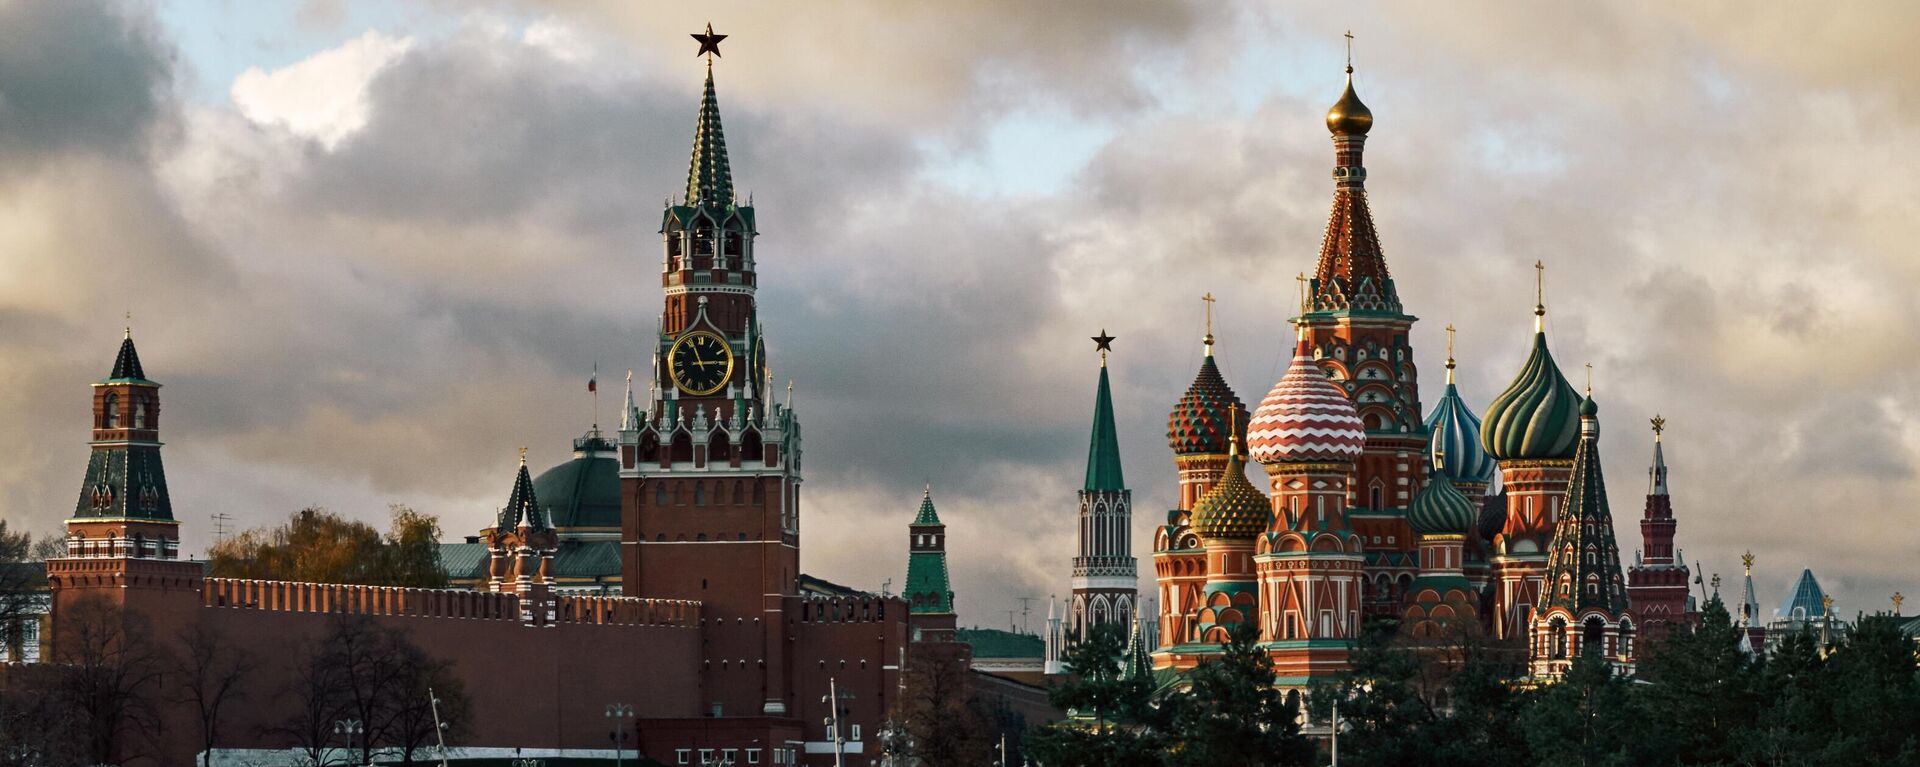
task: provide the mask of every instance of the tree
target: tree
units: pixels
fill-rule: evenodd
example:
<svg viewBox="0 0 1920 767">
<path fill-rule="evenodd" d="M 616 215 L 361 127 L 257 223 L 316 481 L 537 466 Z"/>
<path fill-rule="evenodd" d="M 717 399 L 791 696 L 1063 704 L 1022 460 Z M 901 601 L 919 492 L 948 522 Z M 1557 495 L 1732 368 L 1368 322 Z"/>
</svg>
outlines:
<svg viewBox="0 0 1920 767">
<path fill-rule="evenodd" d="M 345 713 L 339 670 L 330 665 L 330 658 L 323 645 L 314 645 L 295 655 L 292 668 L 286 676 L 286 686 L 277 697 L 294 703 L 293 711 L 270 733 L 281 735 L 306 755 L 309 765 L 323 765 L 334 736 L 333 728 Z"/>
<path fill-rule="evenodd" d="M 196 623 L 181 634 L 179 643 L 183 652 L 177 669 L 175 703 L 192 707 L 199 724 L 204 767 L 211 767 L 211 751 L 217 744 L 224 719 L 233 707 L 245 701 L 248 693 L 247 686 L 256 669 L 253 653 L 229 640 L 226 634 L 203 623 Z"/>
<path fill-rule="evenodd" d="M 63 669 L 51 664 L 0 666 L 0 767 L 37 767 L 87 763 L 83 733 L 76 727 L 65 697 L 62 682 Z"/>
<path fill-rule="evenodd" d="M 1310 684 L 1308 699 L 1313 720 L 1341 728 L 1341 761 L 1356 765 L 1388 765 L 1421 763 L 1433 742 L 1428 738 L 1439 715 L 1433 700 L 1420 694 L 1421 661 L 1415 651 L 1405 645 L 1398 620 L 1376 619 L 1365 622 L 1349 656 L 1349 672 L 1337 678 Z M 1338 702 L 1338 722 L 1334 722 L 1334 702 Z"/>
<path fill-rule="evenodd" d="M 1897 620 L 1884 614 L 1859 618 L 1845 641 L 1834 648 L 1824 665 L 1828 678 L 1827 696 L 1833 715 L 1833 735 L 1825 755 L 1832 763 L 1920 765 L 1920 734 L 1920 683 L 1916 679 L 1916 668 L 1920 668 L 1914 640 L 1903 633 Z"/>
<path fill-rule="evenodd" d="M 968 670 L 956 659 L 949 657 L 931 657 L 929 652 L 910 654 L 904 676 L 904 693 L 896 713 L 914 742 L 912 753 L 925 767 L 945 767 L 949 765 L 978 765 L 991 763 L 997 733 L 985 707 L 979 705 L 967 682 Z"/>
<path fill-rule="evenodd" d="M 1707 601 L 1698 624 L 1690 627 L 1674 626 L 1663 640 L 1652 644 L 1637 666 L 1637 702 L 1645 708 L 1646 721 L 1635 742 L 1653 745 L 1659 752 L 1686 764 L 1708 764 L 1730 762 L 1736 755 L 1739 747 L 1729 737 L 1737 727 L 1754 721 L 1759 704 L 1753 695 L 1752 661 L 1740 648 L 1741 634 L 1718 597 Z"/>
<path fill-rule="evenodd" d="M 436 518 L 400 505 L 391 506 L 392 524 L 384 537 L 369 524 L 344 518 L 322 508 L 310 507 L 291 516 L 286 523 L 276 527 L 249 529 L 214 545 L 209 551 L 211 575 L 217 577 L 430 588 L 445 588 L 448 579 L 438 560 L 439 527 Z"/>
<path fill-rule="evenodd" d="M 1822 763 L 1828 737 L 1836 730 L 1832 718 L 1832 706 L 1827 694 L 1824 661 L 1810 632 L 1803 630 L 1782 637 L 1757 671 L 1753 694 L 1761 703 L 1752 721 L 1740 727 L 1735 736 L 1742 763 L 1758 765 L 1801 765 Z"/>
<path fill-rule="evenodd" d="M 1159 765 L 1160 733 L 1155 725 L 1160 713 L 1152 699 L 1152 679 L 1122 674 L 1125 639 L 1118 626 L 1098 626 L 1070 644 L 1061 655 L 1072 674 L 1048 692 L 1055 707 L 1069 711 L 1073 718 L 1035 728 L 1027 737 L 1026 752 L 1050 767 Z"/>
<path fill-rule="evenodd" d="M 366 616 L 340 616 L 325 641 L 325 661 L 337 674 L 336 689 L 344 715 L 360 722 L 362 729 L 357 738 L 361 764 L 370 764 L 375 744 L 387 741 L 399 716 L 402 691 L 399 682 L 407 664 L 420 658 L 407 650 L 411 645 L 394 631 L 382 627 Z"/>
<path fill-rule="evenodd" d="M 1195 766 L 1230 765 L 1257 767 L 1312 764 L 1315 748 L 1300 732 L 1300 702 L 1297 693 L 1285 696 L 1273 687 L 1274 673 L 1270 655 L 1258 645 L 1258 631 L 1251 622 L 1236 625 L 1220 656 L 1204 661 L 1186 676 L 1188 688 L 1165 701 L 1172 713 L 1170 730 L 1175 743 L 1170 752 L 1170 764 Z"/>
<path fill-rule="evenodd" d="M 10 640 L 18 634 L 15 628 L 30 620 L 36 620 L 43 609 L 45 598 L 43 587 L 44 569 L 35 563 L 33 537 L 25 531 L 10 531 L 5 520 L 0 518 L 0 639 Z M 6 643 L 0 643 L 0 659 L 5 657 Z"/>
<path fill-rule="evenodd" d="M 1628 707 L 1629 683 L 1618 675 L 1612 663 L 1595 652 L 1582 652 L 1560 679 L 1532 693 L 1523 704 L 1521 723 L 1527 735 L 1532 753 L 1539 755 L 1553 755 L 1554 763 L 1586 767 L 1638 764 L 1625 753 L 1626 741 L 1636 736 L 1636 728 L 1647 723 L 1635 720 Z"/>
<path fill-rule="evenodd" d="M 452 671 L 452 664 L 445 660 L 433 658 L 399 634 L 389 634 L 389 640 L 396 642 L 395 651 L 402 659 L 401 669 L 394 686 L 393 715 L 389 729 L 389 741 L 400 750 L 402 764 L 411 765 L 419 749 L 435 745 L 441 737 L 451 740 L 457 739 L 469 724 L 471 705 L 463 684 Z"/>
<path fill-rule="evenodd" d="M 164 650 L 151 640 L 150 628 L 139 613 L 127 613 L 100 597 L 84 597 L 68 605 L 58 617 L 58 639 L 54 662 L 60 666 L 60 692 L 76 726 L 85 734 L 84 751 L 93 764 L 118 764 L 148 746 L 161 727 L 157 702 L 165 669 L 172 665 Z"/>
</svg>

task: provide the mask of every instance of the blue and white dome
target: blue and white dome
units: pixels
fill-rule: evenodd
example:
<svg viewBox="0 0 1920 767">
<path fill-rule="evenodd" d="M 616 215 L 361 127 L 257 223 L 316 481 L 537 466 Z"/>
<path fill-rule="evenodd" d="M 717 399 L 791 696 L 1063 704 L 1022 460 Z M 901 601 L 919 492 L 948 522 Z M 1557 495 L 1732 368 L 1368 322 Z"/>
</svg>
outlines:
<svg viewBox="0 0 1920 767">
<path fill-rule="evenodd" d="M 1495 460 L 1485 451 L 1481 436 L 1482 421 L 1461 399 L 1454 384 L 1449 380 L 1444 393 L 1426 420 L 1425 427 L 1429 434 L 1428 457 L 1430 466 L 1436 466 L 1438 472 L 1454 482 L 1485 483 L 1490 481 L 1497 467 Z"/>
</svg>

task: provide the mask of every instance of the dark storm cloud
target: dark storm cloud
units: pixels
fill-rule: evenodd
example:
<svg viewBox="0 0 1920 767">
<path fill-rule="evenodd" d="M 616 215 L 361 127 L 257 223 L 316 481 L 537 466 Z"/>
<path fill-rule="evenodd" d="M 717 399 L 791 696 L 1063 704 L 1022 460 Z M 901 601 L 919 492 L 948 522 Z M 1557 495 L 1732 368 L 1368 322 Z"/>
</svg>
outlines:
<svg viewBox="0 0 1920 767">
<path fill-rule="evenodd" d="M 52 153 L 91 152 L 127 157 L 142 153 L 153 122 L 168 115 L 173 52 L 159 37 L 152 20 L 113 4 L 74 4 L 10 0 L 0 3 L 0 174 L 36 166 Z"/>
</svg>

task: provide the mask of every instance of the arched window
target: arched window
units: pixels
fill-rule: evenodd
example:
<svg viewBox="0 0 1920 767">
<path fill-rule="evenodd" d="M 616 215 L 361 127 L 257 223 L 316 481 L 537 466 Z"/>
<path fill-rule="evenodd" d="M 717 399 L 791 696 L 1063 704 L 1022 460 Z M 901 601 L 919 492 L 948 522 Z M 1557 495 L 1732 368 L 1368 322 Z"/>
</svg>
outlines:
<svg viewBox="0 0 1920 767">
<path fill-rule="evenodd" d="M 664 506 L 668 504 L 667 488 L 666 484 L 657 482 L 654 501 L 654 506 Z"/>
<path fill-rule="evenodd" d="M 136 399 L 134 403 L 134 413 L 132 423 L 132 428 L 139 429 L 143 429 L 150 428 L 147 423 L 147 406 L 144 399 Z"/>
<path fill-rule="evenodd" d="M 1633 652 L 1633 627 L 1631 623 L 1623 620 L 1619 628 L 1618 654 L 1623 657 L 1631 657 Z"/>
<path fill-rule="evenodd" d="M 640 462 L 653 463 L 660 459 L 659 442 L 657 435 L 650 430 L 641 437 L 639 445 L 639 458 Z"/>
<path fill-rule="evenodd" d="M 1581 648 L 1582 652 L 1589 654 L 1599 654 L 1603 652 L 1604 638 L 1604 623 L 1597 615 L 1589 618 L 1584 622 Z"/>
<path fill-rule="evenodd" d="M 731 444 L 730 437 L 724 431 L 716 430 L 709 440 L 707 461 L 725 463 L 730 461 L 731 451 Z"/>
<path fill-rule="evenodd" d="M 753 491 L 752 495 L 753 503 L 763 503 L 765 499 L 765 487 L 763 482 L 756 480 L 753 484 Z"/>
<path fill-rule="evenodd" d="M 1385 508 L 1384 503 L 1384 487 L 1377 483 L 1371 487 L 1369 492 L 1370 504 L 1369 508 L 1373 511 L 1379 511 Z"/>
<path fill-rule="evenodd" d="M 1567 633 L 1565 620 L 1557 617 L 1550 622 L 1549 629 L 1551 635 L 1550 640 L 1552 644 L 1552 657 L 1556 659 L 1564 659 L 1567 655 Z"/>
<path fill-rule="evenodd" d="M 742 436 L 740 443 L 740 457 L 743 462 L 755 462 L 764 460 L 764 451 L 761 439 L 757 431 L 749 429 Z"/>
<path fill-rule="evenodd" d="M 745 503 L 745 486 L 743 480 L 735 480 L 733 487 L 732 493 L 733 503 L 738 504 Z"/>
<path fill-rule="evenodd" d="M 676 434 L 673 439 L 670 452 L 670 461 L 679 462 L 691 461 L 693 457 L 693 447 L 690 435 L 683 431 Z"/>
<path fill-rule="evenodd" d="M 693 495 L 693 502 L 695 506 L 702 506 L 706 505 L 706 496 L 704 482 L 696 482 L 694 486 Z"/>
<path fill-rule="evenodd" d="M 104 414 L 103 428 L 110 429 L 119 428 L 120 420 L 120 403 L 119 396 L 114 393 L 109 393 L 104 397 L 103 404 Z"/>
</svg>

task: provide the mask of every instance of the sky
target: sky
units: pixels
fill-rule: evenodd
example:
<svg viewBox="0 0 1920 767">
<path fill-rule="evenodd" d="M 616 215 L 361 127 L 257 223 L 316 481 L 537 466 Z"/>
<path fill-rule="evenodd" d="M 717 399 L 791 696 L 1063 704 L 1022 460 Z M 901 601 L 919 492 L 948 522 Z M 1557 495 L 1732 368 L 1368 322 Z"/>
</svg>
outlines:
<svg viewBox="0 0 1920 767">
<path fill-rule="evenodd" d="M 1777 607 L 1803 568 L 1813 568 L 1844 612 L 1885 609 L 1894 590 L 1920 588 L 1920 362 L 1920 257 L 1920 63 L 1908 51 L 1920 8 L 1907 4 L 1656 4 L 993 2 L 810 4 L 562 2 L 0 2 L 0 517 L 48 533 L 71 511 L 86 457 L 89 383 L 105 375 L 127 323 L 162 394 L 168 477 L 188 552 L 210 543 L 215 513 L 256 527 L 313 504 L 383 525 L 391 502 L 437 514 L 450 537 L 477 532 L 506 498 L 520 445 L 539 468 L 560 462 L 597 415 L 584 383 L 597 362 L 610 424 L 624 368 L 646 369 L 658 294 L 658 206 L 683 188 L 703 68 L 687 35 L 709 24 L 728 37 L 714 69 L 735 179 L 759 209 L 760 302 L 776 376 L 793 379 L 806 437 L 803 568 L 863 589 L 904 580 L 907 526 L 928 483 L 947 528 L 961 622 L 1004 627 L 1023 598 L 1066 594 L 1098 361 L 1088 336 L 1111 331 L 1114 393 L 1144 582 L 1153 527 L 1177 496 L 1165 417 L 1199 367 L 1203 293 L 1216 295 L 1219 365 L 1243 400 L 1257 401 L 1285 368 L 1295 273 L 1312 269 L 1333 188 L 1324 111 L 1339 95 L 1349 29 L 1359 94 L 1376 115 L 1367 150 L 1370 201 L 1413 332 L 1424 403 L 1439 398 L 1446 324 L 1458 327 L 1459 389 L 1478 411 L 1514 377 L 1528 349 L 1535 260 L 1545 261 L 1549 343 L 1572 381 L 1592 362 L 1611 505 L 1624 550 L 1636 549 L 1654 414 L 1664 414 L 1680 549 L 1737 594 L 1741 552 L 1752 550 L 1763 608 Z"/>
</svg>

